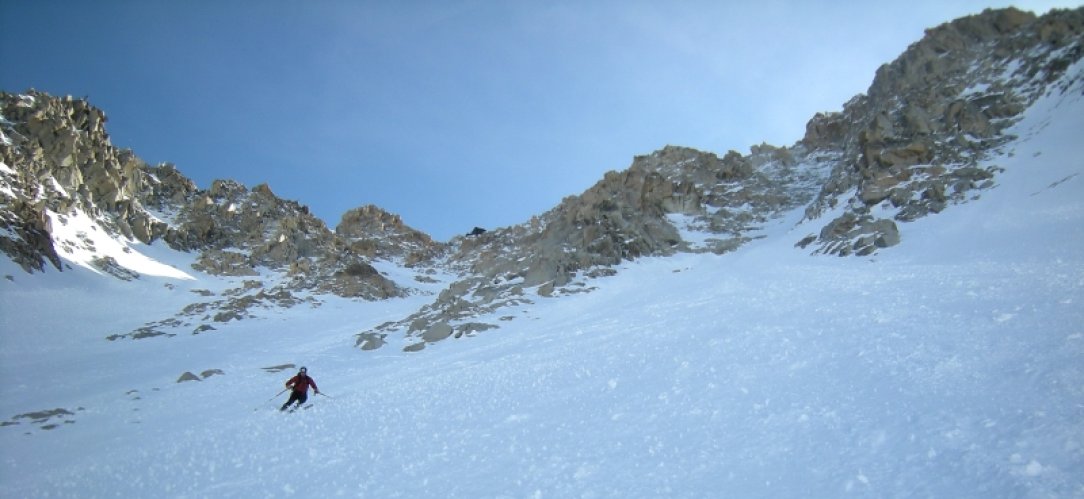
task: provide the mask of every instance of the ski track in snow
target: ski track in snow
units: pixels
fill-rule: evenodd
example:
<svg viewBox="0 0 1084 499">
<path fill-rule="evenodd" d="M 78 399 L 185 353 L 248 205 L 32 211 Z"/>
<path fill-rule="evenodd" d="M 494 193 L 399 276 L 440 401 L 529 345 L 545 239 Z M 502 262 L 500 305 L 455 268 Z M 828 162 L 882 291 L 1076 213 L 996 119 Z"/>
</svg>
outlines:
<svg viewBox="0 0 1084 499">
<path fill-rule="evenodd" d="M 405 354 L 395 340 L 375 353 L 353 349 L 353 334 L 409 314 L 432 297 L 366 303 L 329 299 L 318 309 L 297 308 L 196 336 L 110 342 L 104 336 L 174 312 L 176 295 L 216 284 L 153 278 L 125 284 L 92 278 L 82 269 L 31 278 L 8 265 L 3 287 L 0 419 L 58 407 L 74 414 L 49 431 L 24 419 L 0 429 L 0 497 L 766 497 L 1084 497 L 1084 290 L 1084 178 L 1078 134 L 1084 127 L 1080 91 L 1042 100 L 1016 128 L 1023 140 L 1013 145 L 1013 155 L 991 160 L 1007 170 L 981 199 L 901 227 L 903 243 L 870 258 L 812 257 L 792 246 L 807 230 L 790 217 L 769 228 L 770 235 L 726 256 L 691 255 L 626 262 L 618 276 L 594 280 L 592 293 L 557 299 L 541 299 L 499 329 L 432 345 L 419 354 Z M 292 372 L 269 373 L 262 368 L 286 363 L 304 364 L 329 397 L 311 396 L 312 408 L 284 415 L 276 410 L 286 396 L 268 401 Z M 224 370 L 200 382 L 174 383 L 182 371 Z"/>
</svg>

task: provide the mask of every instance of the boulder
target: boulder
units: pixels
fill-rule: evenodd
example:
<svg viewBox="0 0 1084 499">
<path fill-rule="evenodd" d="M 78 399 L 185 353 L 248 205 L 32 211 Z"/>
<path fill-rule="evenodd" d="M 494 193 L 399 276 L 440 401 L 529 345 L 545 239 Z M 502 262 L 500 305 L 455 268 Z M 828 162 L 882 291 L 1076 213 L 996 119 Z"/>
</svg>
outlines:
<svg viewBox="0 0 1084 499">
<path fill-rule="evenodd" d="M 452 335 L 454 329 L 447 323 L 441 322 L 431 326 L 430 328 L 423 333 L 422 338 L 425 342 L 434 343 L 442 340 Z"/>
<path fill-rule="evenodd" d="M 386 335 L 376 333 L 368 332 L 359 334 L 355 346 L 356 346 L 365 351 L 378 349 L 385 345 L 386 343 L 385 339 Z"/>
<path fill-rule="evenodd" d="M 185 372 L 177 379 L 176 383 L 179 383 L 191 381 L 201 381 L 200 377 L 190 372 Z"/>
</svg>

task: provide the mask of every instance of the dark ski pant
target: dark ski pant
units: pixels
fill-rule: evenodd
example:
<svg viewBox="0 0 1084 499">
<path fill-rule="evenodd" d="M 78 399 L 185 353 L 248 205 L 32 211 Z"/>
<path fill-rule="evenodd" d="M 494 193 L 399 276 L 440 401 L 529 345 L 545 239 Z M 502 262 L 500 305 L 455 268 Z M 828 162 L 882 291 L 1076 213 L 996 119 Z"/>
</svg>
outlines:
<svg viewBox="0 0 1084 499">
<path fill-rule="evenodd" d="M 289 400 L 282 406 L 280 410 L 286 410 L 290 405 L 296 401 L 298 407 L 304 404 L 307 400 L 307 390 L 303 391 L 292 391 Z"/>
</svg>

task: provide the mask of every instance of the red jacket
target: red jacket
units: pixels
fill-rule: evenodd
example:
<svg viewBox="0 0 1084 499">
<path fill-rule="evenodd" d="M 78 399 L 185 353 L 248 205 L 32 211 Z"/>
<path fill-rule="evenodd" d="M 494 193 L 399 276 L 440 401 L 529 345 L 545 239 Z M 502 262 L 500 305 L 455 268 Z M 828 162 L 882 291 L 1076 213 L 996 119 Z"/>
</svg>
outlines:
<svg viewBox="0 0 1084 499">
<path fill-rule="evenodd" d="M 292 388 L 294 392 L 300 392 L 305 393 L 310 385 L 316 393 L 320 392 L 314 380 L 306 375 L 300 374 L 296 375 L 286 382 L 285 386 L 288 388 Z"/>
</svg>

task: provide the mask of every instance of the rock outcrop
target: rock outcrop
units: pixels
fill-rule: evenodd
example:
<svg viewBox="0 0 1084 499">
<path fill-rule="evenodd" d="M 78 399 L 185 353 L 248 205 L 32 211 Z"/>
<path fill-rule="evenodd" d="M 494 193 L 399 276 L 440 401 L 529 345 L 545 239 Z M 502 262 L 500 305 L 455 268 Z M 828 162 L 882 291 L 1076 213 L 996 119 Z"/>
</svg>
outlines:
<svg viewBox="0 0 1084 499">
<path fill-rule="evenodd" d="M 32 91 L 24 95 L 0 94 L 0 160 L 3 164 L 0 227 L 6 231 L 0 237 L 0 249 L 29 272 L 43 271 L 47 262 L 60 271 L 61 261 L 50 235 L 50 213 L 66 213 L 76 209 L 91 213 L 108 211 L 116 216 L 110 217 L 111 227 L 129 237 L 144 237 L 144 242 L 164 232 L 165 227 L 131 210 L 130 200 L 147 185 L 142 162 L 130 152 L 112 148 L 104 128 L 105 114 L 84 101 L 67 97 L 59 99 Z"/>
<path fill-rule="evenodd" d="M 929 30 L 924 38 L 891 63 L 880 67 L 866 95 L 859 95 L 844 105 L 842 112 L 816 115 L 807 125 L 807 133 L 800 143 L 812 154 L 830 154 L 840 158 L 814 202 L 806 209 L 806 219 L 816 219 L 839 206 L 844 209 L 819 232 L 799 242 L 803 246 L 814 244 L 817 252 L 842 255 L 864 255 L 899 241 L 897 222 L 907 222 L 941 211 L 951 204 L 964 202 L 996 184 L 997 167 L 978 168 L 981 159 L 1013 138 L 1003 133 L 1041 93 L 1054 90 L 1047 86 L 1062 77 L 1067 69 L 1084 55 L 1082 40 L 1083 9 L 1053 12 L 1041 17 L 1011 8 L 961 18 Z"/>
<path fill-rule="evenodd" d="M 445 252 L 446 246 L 436 242 L 428 235 L 406 225 L 399 215 L 392 214 L 372 204 L 346 211 L 335 229 L 335 234 L 344 239 L 353 252 L 371 259 L 398 260 L 409 266 L 436 260 Z"/>
</svg>

